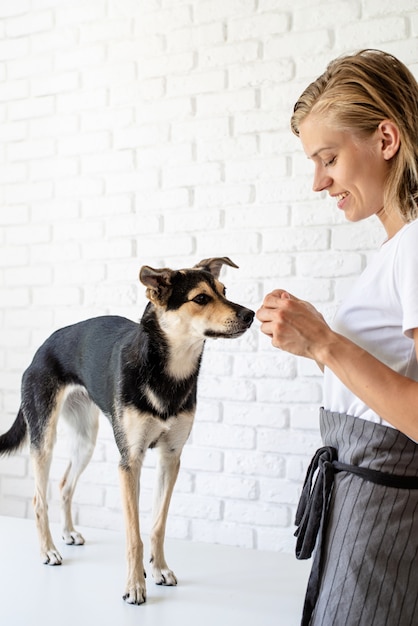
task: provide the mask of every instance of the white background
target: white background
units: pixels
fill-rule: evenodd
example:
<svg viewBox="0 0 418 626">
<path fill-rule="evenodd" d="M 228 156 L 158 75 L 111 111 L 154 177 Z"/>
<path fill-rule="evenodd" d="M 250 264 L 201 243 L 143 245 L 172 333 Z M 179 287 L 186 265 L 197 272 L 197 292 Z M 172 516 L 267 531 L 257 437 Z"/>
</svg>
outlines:
<svg viewBox="0 0 418 626">
<path fill-rule="evenodd" d="M 0 431 L 8 430 L 18 410 L 20 379 L 38 345 L 56 328 L 99 314 L 112 313 L 138 320 L 145 305 L 144 289 L 137 280 L 140 265 L 187 267 L 208 256 L 230 256 L 241 268 L 221 273 L 231 299 L 256 309 L 267 291 L 280 286 L 316 304 L 329 320 L 340 299 L 384 237 L 376 221 L 345 225 L 333 201 L 311 191 L 312 168 L 288 126 L 293 104 L 306 85 L 323 71 L 331 58 L 365 47 L 377 47 L 395 54 L 418 75 L 418 10 L 416 0 L 342 0 L 0 0 Z M 317 412 L 321 402 L 321 376 L 315 365 L 274 350 L 255 324 L 241 340 L 207 342 L 200 382 L 196 424 L 185 450 L 169 518 L 169 536 L 255 548 L 288 551 L 293 549 L 293 517 L 306 466 L 319 441 Z M 118 486 L 117 453 L 110 429 L 103 417 L 95 456 L 82 478 L 76 495 L 75 518 L 79 524 L 118 529 L 123 527 Z M 33 481 L 26 448 L 20 454 L 0 460 L 0 514 L 32 518 Z M 141 500 L 143 528 L 149 530 L 154 454 L 150 450 L 143 473 Z M 58 484 L 65 467 L 65 447 L 60 440 L 52 472 L 50 515 L 58 520 Z"/>
</svg>

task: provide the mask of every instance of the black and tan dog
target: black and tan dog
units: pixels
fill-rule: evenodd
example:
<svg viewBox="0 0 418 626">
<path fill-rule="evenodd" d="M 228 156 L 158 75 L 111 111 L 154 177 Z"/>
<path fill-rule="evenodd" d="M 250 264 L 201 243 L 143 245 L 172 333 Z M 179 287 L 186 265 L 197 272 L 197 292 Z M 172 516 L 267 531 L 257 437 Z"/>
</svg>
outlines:
<svg viewBox="0 0 418 626">
<path fill-rule="evenodd" d="M 84 538 L 73 527 L 71 512 L 71 502 L 78 478 L 92 456 L 97 434 L 99 412 L 104 413 L 110 421 L 121 457 L 119 468 L 122 498 L 126 525 L 128 574 L 124 599 L 130 604 L 140 604 L 146 601 L 142 541 L 140 536 L 138 508 L 140 471 L 147 448 L 154 447 L 158 450 L 157 480 L 153 511 L 151 542 L 152 573 L 156 584 L 176 585 L 176 577 L 167 565 L 164 554 L 164 537 L 169 504 L 179 469 L 181 452 L 191 430 L 195 413 L 197 382 L 205 338 L 239 338 L 250 326 L 255 315 L 251 310 L 226 300 L 224 287 L 218 280 L 222 264 L 237 267 L 228 257 L 203 260 L 193 268 L 180 270 L 141 268 L 139 278 L 145 286 L 149 302 L 139 324 L 117 316 L 98 317 L 63 328 L 52 334 L 38 350 L 22 381 L 22 403 L 16 419 L 9 431 L 0 437 L 0 455 L 19 449 L 29 436 L 35 483 L 34 506 L 42 560 L 45 564 L 58 565 L 62 560 L 50 533 L 47 510 L 46 492 L 58 417 L 62 416 L 68 422 L 71 434 L 71 455 L 69 464 L 61 483 L 63 538 L 66 544 L 84 544 Z"/>
</svg>

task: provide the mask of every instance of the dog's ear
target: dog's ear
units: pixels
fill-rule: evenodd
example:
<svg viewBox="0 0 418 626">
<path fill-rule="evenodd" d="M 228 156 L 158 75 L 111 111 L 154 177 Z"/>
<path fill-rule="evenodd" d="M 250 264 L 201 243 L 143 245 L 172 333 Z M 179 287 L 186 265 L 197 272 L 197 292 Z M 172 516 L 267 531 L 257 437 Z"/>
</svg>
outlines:
<svg viewBox="0 0 418 626">
<path fill-rule="evenodd" d="M 155 304 L 165 305 L 167 302 L 172 290 L 171 278 L 173 274 L 172 270 L 167 268 L 159 269 L 154 269 L 148 266 L 144 266 L 140 269 L 139 276 L 139 280 L 147 287 L 146 292 L 146 297 Z"/>
<path fill-rule="evenodd" d="M 214 258 L 204 259 L 194 266 L 196 268 L 203 269 L 210 272 L 215 278 L 219 278 L 220 271 L 223 265 L 227 265 L 234 268 L 238 268 L 238 266 L 234 263 L 227 257 L 216 257 Z"/>
</svg>

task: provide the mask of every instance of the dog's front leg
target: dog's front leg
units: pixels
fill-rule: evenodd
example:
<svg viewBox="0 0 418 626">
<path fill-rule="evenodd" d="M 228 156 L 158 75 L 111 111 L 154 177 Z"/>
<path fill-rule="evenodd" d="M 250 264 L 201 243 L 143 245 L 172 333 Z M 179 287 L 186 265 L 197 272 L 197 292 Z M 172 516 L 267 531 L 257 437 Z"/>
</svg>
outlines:
<svg viewBox="0 0 418 626">
<path fill-rule="evenodd" d="M 153 513 L 153 523 L 150 541 L 151 543 L 151 556 L 150 561 L 152 565 L 152 573 L 155 583 L 159 585 L 173 586 L 177 584 L 177 580 L 175 575 L 168 567 L 165 559 L 164 550 L 164 542 L 167 517 L 171 498 L 178 474 L 180 466 L 180 454 L 174 451 L 165 449 L 165 447 L 158 448 L 159 456 L 157 468 L 156 487 L 154 496 Z"/>
<path fill-rule="evenodd" d="M 146 600 L 146 590 L 145 577 L 143 563 L 143 544 L 140 536 L 138 502 L 139 498 L 139 477 L 141 466 L 140 462 L 127 466 L 120 464 L 119 469 L 122 499 L 125 520 L 126 534 L 126 542 L 127 564 L 128 572 L 127 577 L 126 590 L 123 598 L 127 603 L 134 604 L 143 604 Z"/>
</svg>

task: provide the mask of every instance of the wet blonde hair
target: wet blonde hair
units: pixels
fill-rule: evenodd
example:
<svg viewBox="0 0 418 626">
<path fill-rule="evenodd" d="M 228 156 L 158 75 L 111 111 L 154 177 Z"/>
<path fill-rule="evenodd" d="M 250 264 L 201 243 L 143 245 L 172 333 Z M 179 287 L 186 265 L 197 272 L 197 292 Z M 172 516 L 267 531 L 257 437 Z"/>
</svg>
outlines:
<svg viewBox="0 0 418 626">
<path fill-rule="evenodd" d="M 367 137 L 374 133 L 383 119 L 390 119 L 397 127 L 400 134 L 400 147 L 397 153 L 391 160 L 391 167 L 384 192 L 384 207 L 397 209 L 405 221 L 410 221 L 418 217 L 418 83 L 407 67 L 394 56 L 378 50 L 366 49 L 351 55 L 340 57 L 331 62 L 324 73 L 307 87 L 295 104 L 291 122 L 291 130 L 299 137 L 299 126 L 309 113 L 324 114 L 341 129 L 349 131 L 361 137 Z"/>
</svg>

